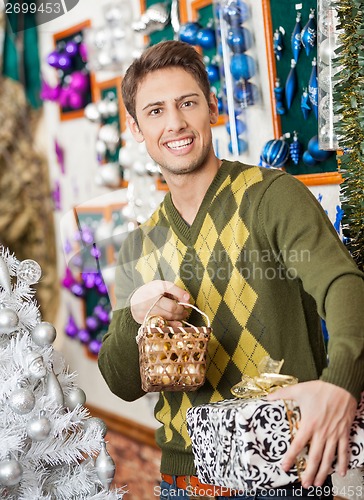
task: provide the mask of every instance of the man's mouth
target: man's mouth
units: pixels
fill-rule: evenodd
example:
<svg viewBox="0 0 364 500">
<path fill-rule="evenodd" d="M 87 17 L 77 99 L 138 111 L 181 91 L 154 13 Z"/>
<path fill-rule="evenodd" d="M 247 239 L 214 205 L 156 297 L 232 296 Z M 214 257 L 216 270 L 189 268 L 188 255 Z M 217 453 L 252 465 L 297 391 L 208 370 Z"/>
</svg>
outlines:
<svg viewBox="0 0 364 500">
<path fill-rule="evenodd" d="M 166 145 L 169 149 L 176 150 L 182 149 L 185 147 L 189 146 L 193 141 L 193 139 L 191 138 L 187 138 L 187 139 L 172 141 L 166 143 Z"/>
</svg>

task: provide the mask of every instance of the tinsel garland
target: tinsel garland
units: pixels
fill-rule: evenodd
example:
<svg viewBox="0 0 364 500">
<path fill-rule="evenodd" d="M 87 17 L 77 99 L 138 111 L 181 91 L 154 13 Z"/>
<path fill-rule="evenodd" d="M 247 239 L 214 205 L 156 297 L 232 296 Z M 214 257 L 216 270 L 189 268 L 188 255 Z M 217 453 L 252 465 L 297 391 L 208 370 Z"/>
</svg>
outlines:
<svg viewBox="0 0 364 500">
<path fill-rule="evenodd" d="M 340 148 L 345 153 L 339 157 L 344 180 L 341 186 L 341 198 L 343 213 L 343 233 L 347 247 L 360 269 L 364 271 L 364 47 L 363 43 L 364 27 L 364 1 L 356 0 L 333 0 L 332 4 L 336 8 L 338 15 L 339 47 L 336 51 L 337 56 L 333 60 L 333 64 L 339 71 L 334 78 L 333 93 L 334 114 L 341 117 L 334 125 L 334 130 L 337 135 Z"/>
</svg>

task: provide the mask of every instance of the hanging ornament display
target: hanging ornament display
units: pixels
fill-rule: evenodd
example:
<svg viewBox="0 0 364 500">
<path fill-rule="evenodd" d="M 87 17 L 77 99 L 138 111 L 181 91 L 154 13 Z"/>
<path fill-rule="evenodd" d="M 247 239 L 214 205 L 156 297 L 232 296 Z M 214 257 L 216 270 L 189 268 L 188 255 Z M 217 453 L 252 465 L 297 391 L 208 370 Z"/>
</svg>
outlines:
<svg viewBox="0 0 364 500">
<path fill-rule="evenodd" d="M 246 54 L 235 54 L 231 57 L 230 70 L 232 75 L 235 80 L 239 80 L 241 79 L 248 80 L 254 76 L 256 71 L 256 63 L 254 59 L 250 56 Z"/>
<path fill-rule="evenodd" d="M 65 406 L 67 406 L 70 411 L 73 411 L 78 405 L 83 406 L 86 401 L 86 395 L 84 391 L 80 388 L 78 387 L 74 387 L 76 388 L 72 388 L 70 392 L 65 396 Z"/>
<path fill-rule="evenodd" d="M 321 162 L 327 160 L 333 153 L 333 151 L 329 151 L 320 149 L 318 137 L 317 135 L 316 135 L 312 137 L 308 143 L 307 149 L 310 154 L 316 161 Z"/>
<path fill-rule="evenodd" d="M 227 38 L 227 43 L 229 47 L 233 53 L 242 53 L 246 51 L 251 48 L 253 43 L 253 39 L 251 33 L 247 28 L 241 27 L 233 27 L 228 31 Z"/>
<path fill-rule="evenodd" d="M 34 441 L 42 441 L 48 438 L 52 428 L 50 420 L 46 417 L 46 413 L 42 409 L 38 417 L 34 417 L 27 422 L 26 431 L 28 436 Z"/>
<path fill-rule="evenodd" d="M 19 383 L 17 389 L 12 392 L 9 398 L 9 406 L 16 414 L 20 415 L 24 415 L 32 411 L 35 405 L 35 398 L 34 394 L 30 388 L 24 387 L 23 388 L 22 383 Z"/>
<path fill-rule="evenodd" d="M 33 284 L 38 282 L 41 277 L 41 269 L 38 263 L 31 259 L 27 259 L 20 262 L 17 271 L 17 277 L 21 280 L 29 284 Z"/>
<path fill-rule="evenodd" d="M 196 43 L 204 49 L 208 49 L 206 50 L 212 49 L 216 46 L 216 42 L 215 31 L 211 28 L 207 27 L 205 28 L 201 28 L 198 32 L 196 36 Z"/>
<path fill-rule="evenodd" d="M 285 32 L 284 28 L 281 26 L 275 30 L 273 37 L 273 48 L 275 56 L 277 60 L 278 61 L 282 60 L 281 59 L 284 48 L 284 38 Z"/>
<path fill-rule="evenodd" d="M 301 13 L 299 10 L 297 13 L 296 19 L 296 23 L 293 30 L 291 37 L 291 50 L 292 48 L 293 58 L 297 64 L 298 60 L 302 46 L 301 41 L 301 33 L 302 29 L 301 24 Z"/>
<path fill-rule="evenodd" d="M 19 320 L 18 314 L 13 310 L 9 308 L 0 306 L 0 334 L 8 334 L 12 333 L 16 330 L 18 326 Z"/>
<path fill-rule="evenodd" d="M 298 135 L 296 131 L 294 131 L 293 136 L 293 140 L 290 144 L 289 146 L 290 156 L 291 159 L 295 165 L 298 165 L 300 159 L 302 155 L 302 145 L 298 140 Z"/>
<path fill-rule="evenodd" d="M 107 432 L 107 426 L 103 420 L 97 417 L 91 417 L 84 420 L 83 425 L 85 431 L 89 430 L 93 428 L 101 431 L 102 437 L 106 437 L 105 436 Z"/>
<path fill-rule="evenodd" d="M 40 347 L 44 347 L 52 344 L 56 337 L 56 329 L 52 324 L 48 322 L 42 321 L 34 327 L 31 333 L 32 340 Z"/>
<path fill-rule="evenodd" d="M 201 29 L 201 25 L 199 23 L 195 22 L 188 22 L 186 23 L 181 25 L 179 33 L 179 40 L 192 45 L 197 45 L 197 35 L 200 29 Z"/>
<path fill-rule="evenodd" d="M 307 120 L 308 117 L 311 110 L 310 100 L 308 92 L 307 93 L 307 88 L 304 88 L 303 91 L 301 98 L 301 106 L 302 114 L 304 119 Z"/>
<path fill-rule="evenodd" d="M 106 449 L 106 445 L 105 441 L 101 441 L 101 449 L 99 454 L 95 461 L 95 465 L 98 477 L 104 488 L 108 490 L 113 479 L 115 474 L 115 464 L 113 460 Z"/>
<path fill-rule="evenodd" d="M 286 113 L 286 111 L 284 103 L 284 91 L 283 87 L 281 87 L 279 78 L 276 78 L 274 91 L 275 101 L 275 106 L 276 112 L 278 115 L 282 115 Z"/>
<path fill-rule="evenodd" d="M 285 85 L 285 93 L 287 109 L 290 109 L 297 91 L 298 85 L 298 81 L 296 67 L 296 62 L 293 58 L 291 61 L 291 68 L 287 77 L 287 79 Z"/>
<path fill-rule="evenodd" d="M 277 139 L 269 140 L 264 146 L 262 150 L 261 157 L 265 164 L 269 166 L 269 167 L 278 168 L 282 167 L 286 162 L 288 160 L 290 151 L 288 145 L 282 137 L 281 139 Z"/>
<path fill-rule="evenodd" d="M 316 23 L 315 18 L 315 9 L 310 9 L 309 18 L 301 33 L 301 42 L 305 49 L 306 55 L 309 56 L 311 51 L 316 45 L 317 31 Z"/>
<path fill-rule="evenodd" d="M 21 481 L 23 473 L 23 469 L 20 463 L 8 454 L 6 458 L 0 462 L 0 484 L 9 487 L 15 486 Z"/>
<path fill-rule="evenodd" d="M 317 67 L 316 58 L 314 58 L 312 62 L 312 69 L 309 81 L 308 88 L 309 99 L 316 118 L 317 120 L 318 116 L 318 88 Z"/>
<path fill-rule="evenodd" d="M 309 152 L 309 151 L 305 150 L 302 157 L 304 163 L 308 166 L 311 167 L 317 165 L 318 161 L 314 158 L 312 156 Z"/>
<path fill-rule="evenodd" d="M 53 369 L 53 364 L 47 374 L 46 385 L 46 395 L 51 399 L 52 399 L 57 406 L 62 406 L 63 408 L 64 402 L 64 396 L 62 388 L 60 383 Z"/>
<path fill-rule="evenodd" d="M 9 271 L 7 266 L 4 260 L 0 256 L 0 287 L 2 287 L 6 293 L 10 294 L 11 292 L 11 281 Z"/>
<path fill-rule="evenodd" d="M 141 15 L 140 19 L 132 23 L 132 28 L 135 32 L 140 33 L 144 35 L 149 35 L 154 32 L 163 30 L 168 23 L 170 19 L 170 14 L 167 9 L 165 3 L 155 3 L 146 9 L 146 11 Z"/>
</svg>

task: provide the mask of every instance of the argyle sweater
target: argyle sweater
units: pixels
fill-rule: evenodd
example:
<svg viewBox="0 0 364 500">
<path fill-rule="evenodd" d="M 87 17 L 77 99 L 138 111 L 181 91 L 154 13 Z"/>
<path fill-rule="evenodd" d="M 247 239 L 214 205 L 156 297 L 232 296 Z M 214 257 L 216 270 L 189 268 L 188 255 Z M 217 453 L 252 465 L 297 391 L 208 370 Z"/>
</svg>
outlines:
<svg viewBox="0 0 364 500">
<path fill-rule="evenodd" d="M 142 396 L 136 335 L 139 326 L 132 317 L 128 298 L 141 285 L 156 279 L 171 281 L 189 292 L 192 302 L 209 316 L 213 331 L 208 347 L 208 361 L 205 385 L 193 392 L 161 392 L 154 415 L 162 425 L 156 432 L 156 440 L 162 450 L 161 472 L 169 474 L 194 474 L 193 456 L 185 418 L 188 407 L 233 397 L 230 388 L 241 380 L 242 374 L 256 375 L 258 362 L 268 354 L 274 359 L 284 361 L 281 373 L 295 375 L 301 382 L 319 378 L 345 388 L 358 398 L 363 387 L 364 375 L 363 361 L 364 289 L 363 277 L 339 239 L 331 223 L 315 198 L 302 183 L 286 173 L 224 160 L 205 196 L 194 221 L 190 227 L 180 216 L 169 193 L 149 220 L 128 236 L 121 249 L 116 274 L 117 306 L 99 356 L 99 367 L 110 389 L 123 400 L 132 401 Z M 319 315 L 326 320 L 330 334 L 329 351 L 329 367 L 320 326 Z M 194 310 L 189 319 L 191 324 L 202 325 L 204 320 Z"/>
</svg>

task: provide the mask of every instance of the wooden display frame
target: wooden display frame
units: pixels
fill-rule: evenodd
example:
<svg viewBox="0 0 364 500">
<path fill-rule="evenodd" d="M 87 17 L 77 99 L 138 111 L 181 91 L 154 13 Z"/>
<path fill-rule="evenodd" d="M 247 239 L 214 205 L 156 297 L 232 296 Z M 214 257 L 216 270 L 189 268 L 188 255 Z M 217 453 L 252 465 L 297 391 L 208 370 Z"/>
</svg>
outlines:
<svg viewBox="0 0 364 500">
<path fill-rule="evenodd" d="M 76 25 L 75 25 L 53 35 L 53 40 L 54 48 L 56 48 L 58 42 L 65 38 L 67 38 L 87 28 L 91 28 L 91 20 L 86 20 Z M 62 121 L 80 118 L 84 117 L 84 108 L 77 110 L 64 112 L 59 105 L 60 116 L 60 120 Z M 89 72 L 90 79 L 91 93 L 92 95 L 92 89 L 94 85 L 95 79 L 95 75 L 91 72 Z"/>
</svg>

